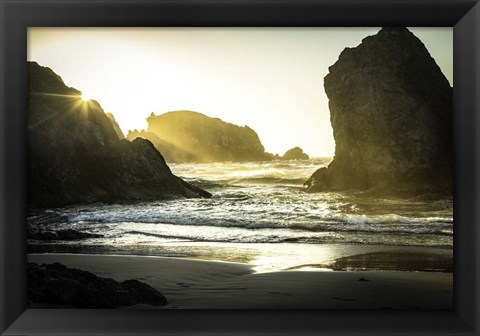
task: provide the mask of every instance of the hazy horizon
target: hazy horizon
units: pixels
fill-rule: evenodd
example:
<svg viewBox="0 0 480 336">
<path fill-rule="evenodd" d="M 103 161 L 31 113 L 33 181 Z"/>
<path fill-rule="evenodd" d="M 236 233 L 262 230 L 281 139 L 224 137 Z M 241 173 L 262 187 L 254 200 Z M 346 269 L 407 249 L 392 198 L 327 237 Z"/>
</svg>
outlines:
<svg viewBox="0 0 480 336">
<path fill-rule="evenodd" d="M 380 28 L 28 28 L 28 60 L 50 68 L 63 78 L 67 85 L 82 91 L 85 97 L 97 100 L 107 112 L 112 112 L 125 135 L 130 130 L 147 128 L 146 118 L 153 112 L 157 115 L 176 110 L 191 110 L 241 126 L 247 125 L 256 131 L 266 151 L 282 155 L 288 149 L 298 146 L 311 156 L 333 156 L 335 147 L 331 128 L 328 101 L 323 88 L 323 79 L 344 48 L 357 46 L 365 36 L 376 34 Z M 409 28 L 425 45 L 451 84 L 453 84 L 453 28 Z"/>
</svg>

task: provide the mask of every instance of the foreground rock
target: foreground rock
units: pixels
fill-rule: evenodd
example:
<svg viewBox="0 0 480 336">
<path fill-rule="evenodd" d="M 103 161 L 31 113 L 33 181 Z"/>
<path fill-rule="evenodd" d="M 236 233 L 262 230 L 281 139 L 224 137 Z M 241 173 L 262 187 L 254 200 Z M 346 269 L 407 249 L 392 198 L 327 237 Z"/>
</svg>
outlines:
<svg viewBox="0 0 480 336">
<path fill-rule="evenodd" d="M 177 197 L 210 197 L 209 193 L 188 183 L 173 175 L 162 156 L 148 140 L 137 139 L 132 142 L 125 140 L 120 140 L 111 120 L 96 101 L 84 102 L 81 98 L 81 92 L 65 85 L 61 78 L 50 69 L 29 61 L 27 65 L 28 83 L 28 192 L 30 205 L 41 206 L 62 206 L 70 204 L 101 202 L 108 203 L 124 201 L 138 201 Z"/>
<path fill-rule="evenodd" d="M 451 192 L 453 171 L 452 130 L 453 105 L 452 90 L 447 80 L 421 41 L 407 29 L 401 28 L 383 28 L 377 35 L 366 37 L 358 47 L 345 49 L 335 64 L 329 68 L 329 73 L 324 80 L 325 90 L 329 100 L 332 127 L 336 145 L 335 157 L 328 167 L 317 170 L 306 183 L 309 191 L 351 190 L 367 190 L 384 193 L 403 193 L 416 194 L 428 192 Z"/>
<path fill-rule="evenodd" d="M 300 147 L 295 147 L 285 152 L 285 154 L 280 158 L 283 160 L 308 160 L 310 156 L 305 153 L 303 151 Z"/>
<path fill-rule="evenodd" d="M 176 111 L 157 115 L 153 114 L 147 118 L 148 126 L 147 131 L 137 131 L 129 132 L 127 138 L 131 140 L 139 137 L 149 139 L 164 155 L 167 162 L 213 162 L 236 161 L 258 161 L 271 160 L 272 156 L 266 153 L 256 132 L 247 126 L 240 127 L 217 118 L 211 118 L 201 113 L 190 111 Z"/>
<path fill-rule="evenodd" d="M 35 263 L 27 263 L 27 278 L 28 300 L 34 303 L 66 305 L 82 308 L 113 308 L 123 306 L 128 306 L 138 304 L 149 304 L 155 306 L 164 305 L 168 302 L 165 297 L 155 289 L 148 285 L 136 280 L 127 280 L 119 283 L 112 279 L 99 277 L 89 272 L 77 269 L 67 267 L 59 263 L 39 265 Z"/>
</svg>

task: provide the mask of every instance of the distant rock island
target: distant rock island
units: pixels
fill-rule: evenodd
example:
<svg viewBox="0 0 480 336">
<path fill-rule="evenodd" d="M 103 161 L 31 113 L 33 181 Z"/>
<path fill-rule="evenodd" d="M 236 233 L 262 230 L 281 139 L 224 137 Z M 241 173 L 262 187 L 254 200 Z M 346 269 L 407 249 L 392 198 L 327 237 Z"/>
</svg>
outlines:
<svg viewBox="0 0 480 336">
<path fill-rule="evenodd" d="M 448 81 L 421 41 L 405 27 L 381 28 L 377 35 L 366 37 L 356 48 L 347 48 L 341 53 L 337 62 L 329 68 L 329 72 L 323 82 L 328 97 L 333 131 L 336 147 L 334 159 L 328 167 L 317 170 L 306 183 L 308 191 L 370 190 L 386 193 L 403 193 L 416 194 L 428 192 L 451 192 L 453 180 L 453 91 Z"/>
<path fill-rule="evenodd" d="M 209 193 L 186 182 L 172 174 L 163 157 L 150 142 L 143 139 L 137 139 L 132 142 L 121 139 L 122 135 L 113 117 L 108 117 L 96 101 L 82 102 L 80 91 L 66 86 L 61 78 L 50 69 L 33 62 L 27 62 L 28 90 L 27 102 L 28 108 L 28 200 L 31 205 L 40 206 L 61 206 L 80 203 L 134 201 L 178 197 L 210 197 Z"/>
<path fill-rule="evenodd" d="M 307 160 L 309 159 L 309 155 L 303 152 L 303 150 L 299 147 L 295 147 L 285 152 L 285 154 L 280 158 L 283 160 Z"/>
<path fill-rule="evenodd" d="M 127 135 L 127 139 L 132 140 L 139 138 L 149 139 L 164 156 L 167 162 L 217 162 L 234 161 L 234 162 L 271 160 L 274 156 L 266 152 L 256 132 L 248 126 L 239 126 L 225 122 L 218 118 L 212 118 L 200 113 L 192 111 L 174 111 L 158 115 L 152 114 L 147 118 L 148 126 L 147 131 L 130 131 Z"/>
</svg>

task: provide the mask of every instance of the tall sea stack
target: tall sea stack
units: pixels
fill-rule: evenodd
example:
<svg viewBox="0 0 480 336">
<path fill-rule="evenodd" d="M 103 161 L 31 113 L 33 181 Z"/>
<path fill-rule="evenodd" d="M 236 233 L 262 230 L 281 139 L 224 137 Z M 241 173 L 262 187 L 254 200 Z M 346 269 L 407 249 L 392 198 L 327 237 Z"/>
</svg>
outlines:
<svg viewBox="0 0 480 336">
<path fill-rule="evenodd" d="M 162 156 L 148 140 L 138 139 L 132 142 L 120 139 L 111 120 L 96 101 L 82 101 L 80 91 L 66 86 L 61 78 L 50 69 L 29 61 L 27 65 L 28 83 L 28 200 L 30 205 L 41 206 L 61 206 L 72 204 L 99 202 L 141 201 L 175 197 L 209 197 L 209 193 L 194 186 L 173 175 Z"/>
<path fill-rule="evenodd" d="M 325 91 L 329 99 L 330 117 L 336 146 L 334 159 L 328 167 L 317 170 L 306 183 L 308 191 L 370 190 L 390 194 L 400 193 L 413 194 L 428 192 L 451 192 L 453 180 L 453 92 L 448 81 L 422 42 L 407 29 L 402 27 L 380 29 L 378 34 L 365 38 L 360 45 L 354 48 L 347 48 L 341 53 L 337 62 L 329 68 L 329 73 L 324 80 Z"/>
</svg>

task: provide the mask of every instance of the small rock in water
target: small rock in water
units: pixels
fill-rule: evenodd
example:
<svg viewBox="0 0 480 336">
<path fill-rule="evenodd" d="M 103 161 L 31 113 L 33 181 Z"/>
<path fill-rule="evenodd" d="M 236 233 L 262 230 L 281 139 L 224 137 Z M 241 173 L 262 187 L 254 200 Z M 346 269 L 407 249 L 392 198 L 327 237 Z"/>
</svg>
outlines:
<svg viewBox="0 0 480 336">
<path fill-rule="evenodd" d="M 285 152 L 285 154 L 280 158 L 283 160 L 307 160 L 309 159 L 309 155 L 303 152 L 303 150 L 299 147 L 295 147 Z"/>
</svg>

